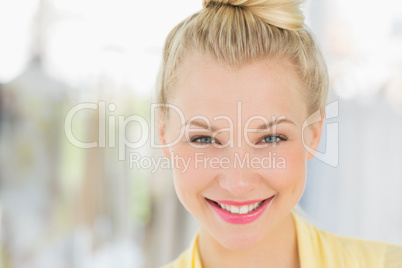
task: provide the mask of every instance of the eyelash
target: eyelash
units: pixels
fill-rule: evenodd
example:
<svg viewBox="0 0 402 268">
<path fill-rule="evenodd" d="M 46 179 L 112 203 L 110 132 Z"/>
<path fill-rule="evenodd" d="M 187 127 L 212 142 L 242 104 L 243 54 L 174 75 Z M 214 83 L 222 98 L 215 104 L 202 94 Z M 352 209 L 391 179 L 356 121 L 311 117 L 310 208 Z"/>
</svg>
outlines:
<svg viewBox="0 0 402 268">
<path fill-rule="evenodd" d="M 288 138 L 286 136 L 279 134 L 277 135 L 268 135 L 264 137 L 261 141 L 266 139 L 269 138 L 276 138 L 276 141 L 272 142 L 263 142 L 266 143 L 277 143 L 283 141 L 287 141 Z"/>
<path fill-rule="evenodd" d="M 258 142 L 270 144 L 278 143 L 282 141 L 287 141 L 288 138 L 286 136 L 282 135 L 268 135 L 264 137 Z M 192 138 L 191 137 L 190 142 L 195 143 L 206 144 L 210 144 L 214 142 L 219 144 L 220 146 L 221 144 L 221 143 L 215 139 L 209 136 L 196 136 Z M 270 142 L 263 142 L 263 141 L 268 138 L 276 138 L 276 141 Z M 209 139 L 212 141 L 208 142 L 203 142 L 199 141 L 202 139 Z"/>
<path fill-rule="evenodd" d="M 207 144 L 209 144 L 214 142 L 218 142 L 215 139 L 209 136 L 196 136 L 192 138 L 191 137 L 190 142 L 194 143 Z M 211 139 L 211 142 L 200 142 L 199 140 L 203 139 L 207 139 L 205 138 Z M 219 141 L 218 144 L 220 144 Z"/>
</svg>

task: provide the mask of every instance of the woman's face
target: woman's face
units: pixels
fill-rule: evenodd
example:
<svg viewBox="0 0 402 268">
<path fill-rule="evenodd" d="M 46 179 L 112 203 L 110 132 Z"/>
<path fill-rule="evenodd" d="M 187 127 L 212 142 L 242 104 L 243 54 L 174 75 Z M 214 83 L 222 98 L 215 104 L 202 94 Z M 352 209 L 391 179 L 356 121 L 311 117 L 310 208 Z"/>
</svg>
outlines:
<svg viewBox="0 0 402 268">
<path fill-rule="evenodd" d="M 179 199 L 188 211 L 199 220 L 202 232 L 207 231 L 209 235 L 226 248 L 251 248 L 268 236 L 272 231 L 283 223 L 299 200 L 304 190 L 306 174 L 306 160 L 310 157 L 307 153 L 305 147 L 317 148 L 321 132 L 321 122 L 302 129 L 307 116 L 307 108 L 304 100 L 302 84 L 290 63 L 285 60 L 272 61 L 268 60 L 255 62 L 236 69 L 211 61 L 201 55 L 193 54 L 185 59 L 173 92 L 170 102 L 177 109 L 170 109 L 169 118 L 161 126 L 160 136 L 163 143 L 169 145 L 163 152 L 172 159 L 175 186 Z M 304 131 L 304 142 L 301 136 Z"/>
</svg>

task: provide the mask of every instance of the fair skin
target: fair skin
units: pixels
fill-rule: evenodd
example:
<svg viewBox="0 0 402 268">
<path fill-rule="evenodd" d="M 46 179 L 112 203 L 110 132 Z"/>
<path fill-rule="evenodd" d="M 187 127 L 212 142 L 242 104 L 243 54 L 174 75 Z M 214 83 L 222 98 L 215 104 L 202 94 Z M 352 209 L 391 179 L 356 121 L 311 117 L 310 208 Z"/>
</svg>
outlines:
<svg viewBox="0 0 402 268">
<path fill-rule="evenodd" d="M 189 167 L 177 166 L 173 168 L 175 189 L 182 204 L 200 222 L 199 247 L 203 267 L 278 267 L 289 268 L 300 267 L 299 262 L 296 233 L 291 211 L 301 197 L 305 186 L 306 172 L 306 161 L 313 156 L 305 150 L 305 145 L 317 150 L 321 134 L 322 121 L 310 125 L 302 131 L 302 127 L 309 113 L 304 100 L 302 84 L 290 63 L 286 60 L 268 60 L 258 61 L 236 68 L 217 63 L 200 54 L 190 54 L 184 60 L 180 74 L 174 86 L 174 93 L 168 102 L 180 108 L 186 120 L 194 116 L 203 116 L 204 120 L 196 120 L 186 125 L 186 133 L 180 141 L 164 150 L 166 156 L 171 157 L 172 153 L 190 161 Z M 210 201 L 223 200 L 222 202 L 251 202 L 255 200 L 265 200 L 263 204 L 268 204 L 261 214 L 250 222 L 234 223 L 223 219 L 217 212 L 216 203 Z M 160 123 L 160 138 L 163 144 L 167 144 L 177 138 L 183 125 L 176 113 L 172 113 Z M 247 156 L 251 158 L 261 159 L 273 153 L 276 160 L 282 160 L 281 165 L 264 168 L 260 162 L 244 168 L 234 164 L 235 160 Z M 207 160 L 215 157 L 217 159 L 226 158 L 225 168 L 220 168 Z M 264 128 L 264 121 L 262 117 L 270 121 L 275 120 L 277 125 Z M 245 132 L 245 128 L 260 130 Z M 210 121 L 211 129 L 205 122 Z M 219 119 L 214 117 L 225 115 Z M 239 117 L 239 102 L 241 106 Z"/>
</svg>

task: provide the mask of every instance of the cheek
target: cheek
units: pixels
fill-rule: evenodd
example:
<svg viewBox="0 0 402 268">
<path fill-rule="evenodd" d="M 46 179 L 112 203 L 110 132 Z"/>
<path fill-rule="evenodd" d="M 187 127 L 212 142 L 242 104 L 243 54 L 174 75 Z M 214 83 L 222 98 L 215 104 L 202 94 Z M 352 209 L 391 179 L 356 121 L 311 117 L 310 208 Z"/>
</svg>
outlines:
<svg viewBox="0 0 402 268">
<path fill-rule="evenodd" d="M 295 152 L 289 155 L 288 158 L 288 162 L 289 164 L 287 168 L 287 175 L 289 187 L 290 194 L 295 194 L 300 195 L 300 196 L 296 197 L 299 199 L 305 187 L 306 173 L 306 156 L 304 150 L 303 151 L 301 148 L 299 152 Z"/>
<path fill-rule="evenodd" d="M 306 176 L 306 155 L 304 150 L 301 144 L 297 144 L 297 146 L 293 146 L 287 150 L 283 150 L 277 154 L 276 159 L 276 167 L 272 171 L 266 171 L 271 173 L 263 177 L 269 178 L 270 184 L 274 190 L 283 195 L 286 194 L 290 194 L 295 195 L 295 198 L 299 198 L 302 193 L 304 189 Z M 278 165 L 278 163 L 283 163 L 285 164 Z"/>
<path fill-rule="evenodd" d="M 192 149 L 184 148 L 185 146 L 178 145 L 171 150 L 173 157 L 171 160 L 172 162 L 174 178 L 174 183 L 177 195 L 184 206 L 190 211 L 192 211 L 194 207 L 198 205 L 198 199 L 202 197 L 201 193 L 213 183 L 214 179 L 214 170 L 212 169 L 203 168 L 204 162 L 202 161 L 202 156 L 197 156 Z"/>
</svg>

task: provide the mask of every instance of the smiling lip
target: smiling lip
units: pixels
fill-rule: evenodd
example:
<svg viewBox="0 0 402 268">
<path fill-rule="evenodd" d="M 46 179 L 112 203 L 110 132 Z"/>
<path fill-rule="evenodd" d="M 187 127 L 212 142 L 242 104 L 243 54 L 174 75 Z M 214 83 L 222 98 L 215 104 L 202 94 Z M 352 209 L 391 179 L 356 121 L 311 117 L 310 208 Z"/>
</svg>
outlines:
<svg viewBox="0 0 402 268">
<path fill-rule="evenodd" d="M 212 201 L 228 205 L 240 206 L 247 205 L 259 202 L 266 200 L 267 199 L 260 199 L 258 200 L 253 200 L 242 202 L 229 201 L 223 200 L 210 200 Z"/>
<path fill-rule="evenodd" d="M 207 199 L 208 202 L 217 215 L 221 217 L 225 221 L 232 224 L 245 224 L 250 223 L 254 221 L 260 217 L 275 196 L 271 196 L 271 197 L 267 199 L 257 200 L 252 200 L 244 202 L 240 202 L 221 200 L 213 200 Z M 253 210 L 249 212 L 243 212 L 245 211 L 240 212 L 240 207 L 246 206 L 248 205 L 252 206 L 252 204 L 257 204 L 257 207 Z M 225 208 L 229 208 L 230 212 L 228 210 L 221 207 L 221 203 Z M 232 206 L 238 207 L 234 209 Z"/>
</svg>

